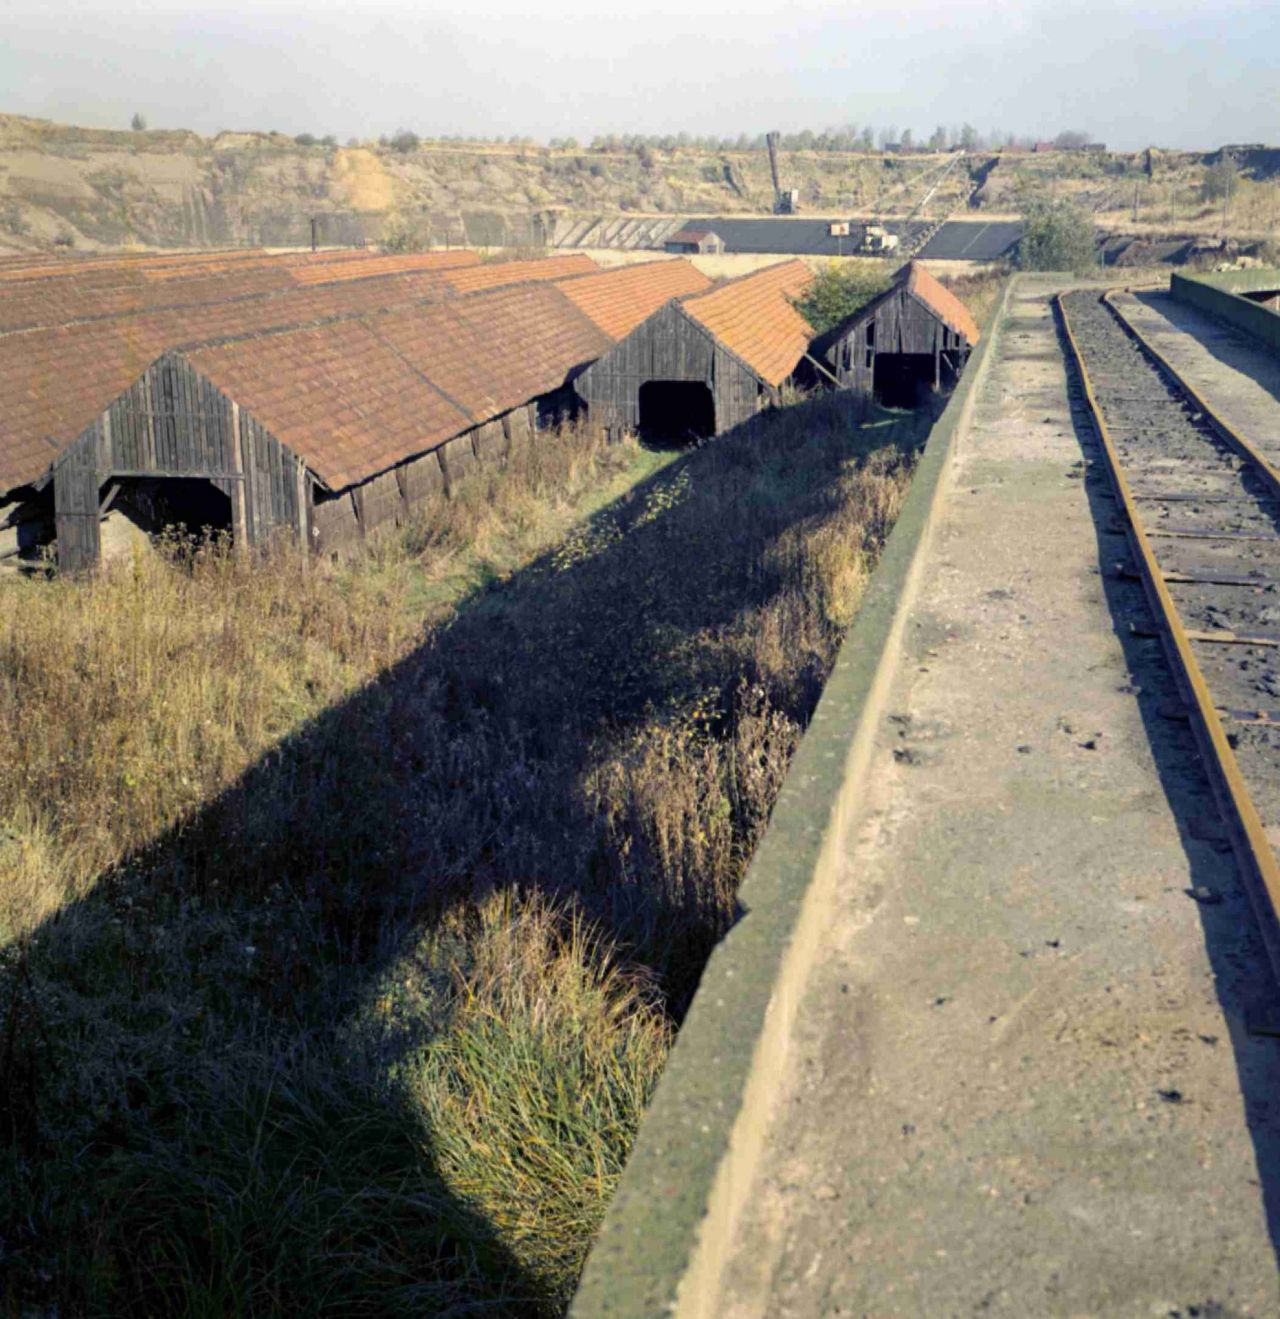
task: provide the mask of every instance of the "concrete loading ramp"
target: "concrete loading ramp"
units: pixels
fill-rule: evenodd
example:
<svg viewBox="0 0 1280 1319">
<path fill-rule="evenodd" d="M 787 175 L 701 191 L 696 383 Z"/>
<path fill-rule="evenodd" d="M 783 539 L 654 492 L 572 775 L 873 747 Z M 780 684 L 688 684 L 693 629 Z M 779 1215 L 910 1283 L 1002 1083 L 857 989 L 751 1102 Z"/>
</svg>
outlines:
<svg viewBox="0 0 1280 1319">
<path fill-rule="evenodd" d="M 849 236 L 831 235 L 829 230 L 834 218 L 692 217 L 652 217 L 623 220 L 604 216 L 563 218 L 556 223 L 552 243 L 556 248 L 594 247 L 627 249 L 661 248 L 668 239 L 682 228 L 713 230 L 724 240 L 727 254 L 768 254 L 831 257 L 857 254 L 868 220 L 851 220 Z M 1019 221 L 952 220 L 942 221 L 883 221 L 883 227 L 900 238 L 903 251 L 929 260 L 1000 261 L 1014 254 L 1023 229 Z"/>
<path fill-rule="evenodd" d="M 1080 480 L 1090 451 L 1068 388 L 1049 303 L 1061 280 L 1017 277 L 927 447 L 914 485 L 741 890 L 742 918 L 711 959 L 586 1272 L 572 1313 L 586 1316 L 929 1315 L 1275 1314 L 1280 1307 L 1273 1242 L 1280 1136 L 1271 1101 L 1280 1083 L 1276 1044 L 1243 1029 L 1249 995 L 1272 990 L 1257 932 L 1221 841 L 1187 728 L 1160 715 L 1174 692 L 1158 646 L 1130 634 L 1142 604 L 1135 584 L 1098 576 L 1115 552 L 1109 507 L 1094 480 Z M 1204 907 L 1184 891 L 1201 887 L 1224 896 Z"/>
</svg>

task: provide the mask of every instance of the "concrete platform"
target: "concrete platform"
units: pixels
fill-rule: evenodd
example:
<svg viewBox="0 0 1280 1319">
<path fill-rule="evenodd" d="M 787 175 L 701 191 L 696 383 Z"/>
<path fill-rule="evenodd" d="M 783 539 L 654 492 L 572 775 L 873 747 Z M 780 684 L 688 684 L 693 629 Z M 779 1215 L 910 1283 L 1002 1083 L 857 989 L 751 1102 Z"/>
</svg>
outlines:
<svg viewBox="0 0 1280 1319">
<path fill-rule="evenodd" d="M 742 1204 L 715 1311 L 726 1316 L 1215 1316 L 1280 1314 L 1275 1242 L 1280 1222 L 1280 1042 L 1247 1033 L 1244 1015 L 1276 994 L 1187 726 L 1162 716 L 1176 697 L 1157 644 L 1128 634 L 1146 612 L 1139 590 L 1108 572 L 1125 550 L 1101 476 L 1088 470 L 1093 438 L 1074 424 L 1045 281 L 1022 279 L 957 456 L 954 481 L 926 560 L 924 584 L 907 618 L 906 649 L 879 737 L 861 821 L 845 847 L 835 912 L 805 991 L 782 1092 L 768 1120 L 767 1151 Z M 1221 901 L 1203 904 L 1186 893 L 1197 886 Z"/>
<path fill-rule="evenodd" d="M 1280 463 L 1280 357 L 1210 315 L 1175 300 L 1167 293 L 1116 294 L 1116 305 L 1152 345 L 1233 429 L 1255 442 L 1260 450 L 1275 463 Z"/>
</svg>

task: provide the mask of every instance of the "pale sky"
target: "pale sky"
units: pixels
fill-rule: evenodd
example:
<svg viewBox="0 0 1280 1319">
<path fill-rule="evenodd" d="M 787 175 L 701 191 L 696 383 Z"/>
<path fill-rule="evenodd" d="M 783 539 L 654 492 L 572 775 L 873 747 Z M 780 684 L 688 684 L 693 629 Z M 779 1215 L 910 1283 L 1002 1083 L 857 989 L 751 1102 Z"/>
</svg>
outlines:
<svg viewBox="0 0 1280 1319">
<path fill-rule="evenodd" d="M 0 110 L 91 126 L 125 128 L 136 109 L 155 127 L 267 129 L 366 138 L 407 126 L 421 134 L 576 136 L 631 132 L 730 135 L 854 124 L 907 128 L 924 137 L 939 123 L 1049 137 L 1064 129 L 1080 129 L 1120 150 L 1156 145 L 1209 148 L 1225 142 L 1280 142 L 1276 60 L 1280 53 L 1280 0 L 1159 0 L 1124 6 L 1092 0 L 1018 0 L 1007 4 L 913 0 L 819 3 L 814 0 L 637 0 L 613 13 L 607 0 L 463 0 L 455 5 L 282 0 L 190 6 L 176 3 L 4 0 L 0 13 Z"/>
</svg>

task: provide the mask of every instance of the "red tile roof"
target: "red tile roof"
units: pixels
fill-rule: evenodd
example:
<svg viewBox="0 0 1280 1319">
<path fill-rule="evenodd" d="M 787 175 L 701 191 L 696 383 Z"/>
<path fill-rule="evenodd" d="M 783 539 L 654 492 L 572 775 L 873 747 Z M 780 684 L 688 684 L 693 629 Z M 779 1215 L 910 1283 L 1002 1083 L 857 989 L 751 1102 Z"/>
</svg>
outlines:
<svg viewBox="0 0 1280 1319">
<path fill-rule="evenodd" d="M 379 256 L 358 253 L 342 254 L 342 259 L 327 259 L 331 254 L 291 254 L 202 263 L 194 266 L 166 265 L 161 271 L 150 267 L 105 273 L 99 279 L 82 272 L 61 278 L 0 285 L 0 332 L 70 323 L 74 320 L 225 300 L 304 286 L 356 280 L 415 270 L 446 270 L 479 262 L 475 252 L 459 251 Z"/>
<path fill-rule="evenodd" d="M 557 281 L 556 286 L 607 335 L 616 340 L 623 337 L 672 298 L 704 291 L 711 287 L 712 281 L 684 258 L 676 258 L 616 267 L 595 273 Z"/>
<path fill-rule="evenodd" d="M 157 269 L 170 265 L 191 265 L 201 262 L 228 262 L 247 259 L 259 259 L 266 255 L 261 249 L 233 249 L 202 253 L 189 252 L 161 254 L 144 253 L 62 256 L 38 255 L 8 258 L 0 268 L 0 280 L 5 281 L 50 278 L 64 278 L 93 273 L 139 271 L 145 268 Z"/>
<path fill-rule="evenodd" d="M 182 350 L 195 366 L 301 457 L 332 489 L 343 489 L 485 420 L 553 390 L 670 298 L 706 290 L 711 282 L 685 260 L 661 260 L 603 271 L 581 254 L 535 261 L 434 269 L 323 283 L 201 304 L 105 318 L 0 336 L 0 492 L 40 478 L 58 452 L 166 350 Z M 477 293 L 465 292 L 476 281 L 497 286 Z"/>
<path fill-rule="evenodd" d="M 458 293 L 468 294 L 490 288 L 527 280 L 545 280 L 599 271 L 598 263 L 585 254 L 577 253 L 520 261 L 494 262 L 471 266 L 465 269 L 445 272 L 443 278 Z"/>
<path fill-rule="evenodd" d="M 670 243 L 697 243 L 709 236 L 712 236 L 714 231 L 706 228 L 683 228 L 669 237 L 665 242 Z"/>
<path fill-rule="evenodd" d="M 951 329 L 963 337 L 971 347 L 980 339 L 980 331 L 972 315 L 956 295 L 944 286 L 921 265 L 914 261 L 909 263 L 906 289 Z"/>
<path fill-rule="evenodd" d="M 329 488 L 338 491 L 438 445 L 469 428 L 561 386 L 576 368 L 609 348 L 611 341 L 558 290 L 545 283 L 522 283 L 465 298 L 190 351 L 192 365 L 298 455 Z"/>
<path fill-rule="evenodd" d="M 792 301 L 803 295 L 813 277 L 805 263 L 794 260 L 773 265 L 727 282 L 707 292 L 681 298 L 681 307 L 739 358 L 766 383 L 777 388 L 789 377 L 807 350 L 815 332 L 795 308 Z"/>
<path fill-rule="evenodd" d="M 471 250 L 456 249 L 452 250 L 368 256 L 358 262 L 344 262 L 339 266 L 320 264 L 291 271 L 293 283 L 304 285 L 367 278 L 373 275 L 424 269 L 440 270 L 473 267 L 480 263 L 479 255 Z"/>
<path fill-rule="evenodd" d="M 72 440 L 163 351 L 185 346 L 303 326 L 339 317 L 364 316 L 384 309 L 457 297 L 443 278 L 449 272 L 429 269 L 287 290 L 241 298 L 0 335 L 0 493 L 39 478 L 62 447 Z M 511 262 L 483 267 L 486 271 L 528 281 L 535 263 Z M 548 278 L 583 264 L 578 259 L 546 261 Z M 491 359 L 498 352 L 496 336 L 483 351 Z"/>
</svg>

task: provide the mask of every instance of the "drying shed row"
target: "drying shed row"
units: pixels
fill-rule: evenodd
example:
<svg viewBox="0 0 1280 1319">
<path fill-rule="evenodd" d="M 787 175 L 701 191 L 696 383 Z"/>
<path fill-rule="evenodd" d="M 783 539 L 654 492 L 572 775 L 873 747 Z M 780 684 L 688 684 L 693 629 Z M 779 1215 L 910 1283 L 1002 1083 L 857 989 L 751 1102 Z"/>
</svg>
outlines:
<svg viewBox="0 0 1280 1319">
<path fill-rule="evenodd" d="M 56 276 L 0 282 L 0 333 L 70 324 L 82 320 L 203 305 L 345 281 L 360 281 L 388 274 L 431 271 L 445 277 L 490 270 L 494 267 L 481 265 L 475 252 L 457 250 L 388 256 L 352 255 L 337 261 L 328 254 L 289 254 L 200 263 L 193 266 L 131 267 L 126 273 L 72 270 Z"/>
<path fill-rule="evenodd" d="M 679 294 L 707 288 L 709 281 L 685 261 L 659 261 L 646 265 L 525 282 L 307 325 L 171 348 L 152 359 L 114 398 L 108 397 L 79 433 L 30 483 L 38 498 L 47 498 L 51 485 L 60 563 L 70 570 L 91 566 L 99 556 L 99 520 L 105 505 L 163 485 L 170 513 L 194 512 L 199 524 L 227 524 L 242 543 L 259 544 L 285 529 L 318 550 L 337 550 L 449 490 L 478 462 L 504 459 L 513 447 L 527 443 L 540 422 L 573 409 L 572 377 L 658 306 Z"/>
<path fill-rule="evenodd" d="M 917 262 L 910 262 L 899 271 L 891 287 L 837 326 L 815 339 L 810 354 L 824 362 L 843 388 L 876 397 L 889 404 L 913 406 L 920 387 L 938 388 L 954 381 L 979 337 L 978 325 L 960 300 Z"/>
<path fill-rule="evenodd" d="M 814 332 L 794 306 L 812 281 L 810 270 L 799 260 L 770 266 L 707 290 L 672 299 L 640 324 L 579 376 L 575 389 L 597 419 L 612 430 L 644 430 L 673 437 L 718 434 L 744 421 L 774 399 L 805 355 Z"/>
<path fill-rule="evenodd" d="M 39 478 L 67 444 L 164 351 L 192 344 L 314 324 L 425 301 L 439 301 L 507 283 L 557 279 L 599 270 L 587 256 L 571 255 L 539 260 L 407 271 L 159 310 L 78 321 L 62 326 L 0 335 L 0 496 Z"/>
</svg>

